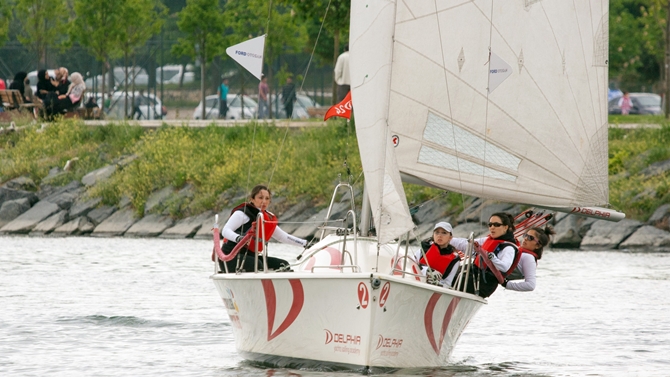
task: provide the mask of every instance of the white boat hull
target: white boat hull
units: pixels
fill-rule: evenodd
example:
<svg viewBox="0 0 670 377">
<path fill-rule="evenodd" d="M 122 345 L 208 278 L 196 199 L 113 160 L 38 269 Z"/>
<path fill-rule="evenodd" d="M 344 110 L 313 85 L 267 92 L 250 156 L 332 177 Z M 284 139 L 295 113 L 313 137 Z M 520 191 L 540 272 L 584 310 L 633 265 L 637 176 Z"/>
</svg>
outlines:
<svg viewBox="0 0 670 377">
<path fill-rule="evenodd" d="M 460 335 L 468 323 L 485 301 L 477 296 L 427 284 L 410 275 L 402 276 L 373 272 L 342 272 L 332 269 L 317 269 L 308 258 L 302 266 L 310 266 L 308 271 L 269 273 L 217 274 L 212 277 L 230 318 L 238 350 L 244 358 L 276 365 L 297 367 L 324 363 L 351 368 L 382 367 L 394 368 L 433 367 L 445 365 Z M 332 255 L 333 251 L 324 250 L 318 253 Z"/>
</svg>

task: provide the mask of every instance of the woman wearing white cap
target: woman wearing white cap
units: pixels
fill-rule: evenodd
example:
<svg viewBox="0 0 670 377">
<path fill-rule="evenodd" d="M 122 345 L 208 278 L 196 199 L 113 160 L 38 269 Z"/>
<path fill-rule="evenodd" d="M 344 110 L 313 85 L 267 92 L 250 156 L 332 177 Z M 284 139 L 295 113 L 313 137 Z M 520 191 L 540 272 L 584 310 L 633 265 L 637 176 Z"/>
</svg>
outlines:
<svg viewBox="0 0 670 377">
<path fill-rule="evenodd" d="M 440 222 L 435 225 L 433 233 L 431 238 L 421 242 L 422 251 L 417 252 L 417 258 L 420 264 L 423 268 L 423 274 L 427 272 L 428 266 L 441 274 L 442 279 L 439 283 L 443 286 L 450 287 L 460 264 L 460 259 L 455 248 L 449 244 L 452 238 L 452 226 L 446 222 Z"/>
</svg>

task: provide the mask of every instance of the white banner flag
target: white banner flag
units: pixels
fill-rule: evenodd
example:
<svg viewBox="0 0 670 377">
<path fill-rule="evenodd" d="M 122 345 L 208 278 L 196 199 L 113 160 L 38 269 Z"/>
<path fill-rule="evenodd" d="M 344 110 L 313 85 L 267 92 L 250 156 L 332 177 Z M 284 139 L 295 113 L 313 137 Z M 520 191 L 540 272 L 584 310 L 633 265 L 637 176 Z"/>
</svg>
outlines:
<svg viewBox="0 0 670 377">
<path fill-rule="evenodd" d="M 261 79 L 263 64 L 263 58 L 265 35 L 251 39 L 235 45 L 231 46 L 226 49 L 226 53 L 243 67 L 260 80 Z"/>
<path fill-rule="evenodd" d="M 511 66 L 504 61 L 494 53 L 490 53 L 489 87 L 488 92 L 490 93 L 494 90 L 506 79 L 512 74 L 512 70 Z"/>
</svg>

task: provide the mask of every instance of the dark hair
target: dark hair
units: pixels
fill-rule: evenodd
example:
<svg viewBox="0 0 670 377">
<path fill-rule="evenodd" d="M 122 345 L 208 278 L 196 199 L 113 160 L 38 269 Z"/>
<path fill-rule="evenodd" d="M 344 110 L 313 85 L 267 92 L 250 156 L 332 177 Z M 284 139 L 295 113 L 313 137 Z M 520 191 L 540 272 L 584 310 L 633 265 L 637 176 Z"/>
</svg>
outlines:
<svg viewBox="0 0 670 377">
<path fill-rule="evenodd" d="M 510 232 L 514 232 L 515 230 L 514 222 L 514 218 L 511 214 L 500 212 L 499 212 L 491 215 L 490 214 L 489 220 L 493 217 L 495 216 L 500 218 L 502 222 L 502 224 L 508 226 L 508 233 Z"/>
<path fill-rule="evenodd" d="M 530 228 L 526 233 L 531 230 L 535 231 L 540 248 L 533 251 L 537 254 L 537 260 L 541 259 L 543 251 L 543 247 L 548 245 L 550 240 L 550 236 L 555 234 L 555 232 L 551 226 L 547 225 L 544 229 L 537 227 Z"/>
<path fill-rule="evenodd" d="M 272 194 L 268 187 L 264 185 L 256 185 L 252 190 L 250 196 L 251 199 L 254 199 L 257 194 L 261 191 L 264 190 L 268 191 L 271 197 Z"/>
</svg>

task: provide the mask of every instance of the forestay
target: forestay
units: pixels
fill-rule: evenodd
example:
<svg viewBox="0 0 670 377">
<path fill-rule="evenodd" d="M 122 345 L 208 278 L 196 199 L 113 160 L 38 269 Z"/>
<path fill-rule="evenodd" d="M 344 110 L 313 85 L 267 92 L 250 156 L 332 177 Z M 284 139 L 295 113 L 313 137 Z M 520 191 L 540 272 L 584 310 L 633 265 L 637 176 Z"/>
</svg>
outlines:
<svg viewBox="0 0 670 377">
<path fill-rule="evenodd" d="M 351 60 L 352 92 L 360 149 L 375 221 L 382 242 L 400 234 L 411 226 L 398 170 L 420 183 L 476 196 L 549 207 L 600 206 L 608 204 L 607 135 L 608 0 L 553 1 L 545 0 L 517 0 L 513 1 L 469 0 L 353 1 L 351 12 Z"/>
</svg>

